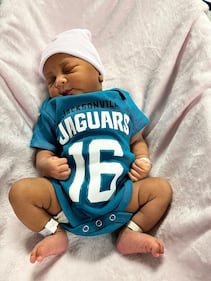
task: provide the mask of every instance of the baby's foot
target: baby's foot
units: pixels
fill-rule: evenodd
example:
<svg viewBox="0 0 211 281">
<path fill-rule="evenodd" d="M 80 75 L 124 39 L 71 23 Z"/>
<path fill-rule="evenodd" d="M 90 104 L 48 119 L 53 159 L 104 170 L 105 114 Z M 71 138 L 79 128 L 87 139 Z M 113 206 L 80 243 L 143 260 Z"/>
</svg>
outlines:
<svg viewBox="0 0 211 281">
<path fill-rule="evenodd" d="M 147 234 L 138 232 L 131 230 L 128 228 L 124 228 L 120 234 L 119 235 L 118 240 L 116 246 L 119 252 L 123 254 L 128 254 L 147 253 L 151 253 L 154 257 L 158 257 L 164 253 L 164 247 L 163 242 L 152 236 Z"/>
<path fill-rule="evenodd" d="M 42 262 L 45 258 L 49 256 L 62 254 L 67 249 L 68 245 L 68 239 L 65 231 L 60 231 L 61 230 L 58 231 L 52 235 L 46 237 L 37 244 L 36 245 L 33 249 L 31 253 L 30 260 L 31 263 L 40 262 Z"/>
</svg>

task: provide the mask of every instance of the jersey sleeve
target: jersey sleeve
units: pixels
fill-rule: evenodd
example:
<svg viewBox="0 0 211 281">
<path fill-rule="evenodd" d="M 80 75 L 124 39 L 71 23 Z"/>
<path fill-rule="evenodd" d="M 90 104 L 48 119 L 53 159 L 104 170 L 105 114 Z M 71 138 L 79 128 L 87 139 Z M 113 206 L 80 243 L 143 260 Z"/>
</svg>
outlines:
<svg viewBox="0 0 211 281">
<path fill-rule="evenodd" d="M 128 92 L 124 91 L 123 91 L 125 98 L 126 98 L 130 114 L 131 124 L 131 136 L 133 136 L 141 130 L 147 125 L 150 123 L 150 120 L 136 104 L 133 100 Z"/>
<path fill-rule="evenodd" d="M 56 124 L 50 109 L 48 105 L 48 100 L 45 100 L 40 110 L 40 116 L 39 116 L 34 128 L 32 137 L 30 145 L 30 147 L 34 148 L 41 149 L 49 150 L 55 152 L 57 151 L 57 140 L 56 136 L 55 131 Z"/>
</svg>

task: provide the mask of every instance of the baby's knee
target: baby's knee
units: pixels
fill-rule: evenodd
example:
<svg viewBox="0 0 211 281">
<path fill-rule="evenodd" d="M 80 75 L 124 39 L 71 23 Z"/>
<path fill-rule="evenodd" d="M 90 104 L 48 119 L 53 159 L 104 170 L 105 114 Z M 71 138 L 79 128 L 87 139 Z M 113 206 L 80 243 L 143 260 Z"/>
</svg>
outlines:
<svg viewBox="0 0 211 281">
<path fill-rule="evenodd" d="M 165 199 L 166 203 L 170 203 L 172 200 L 173 194 L 173 190 L 171 185 L 167 180 L 163 178 L 159 178 L 159 190 L 160 196 L 164 201 Z"/>
<path fill-rule="evenodd" d="M 11 188 L 10 188 L 8 197 L 9 197 L 10 204 L 13 205 L 22 197 L 24 196 L 25 192 L 24 193 L 25 183 L 24 185 L 25 180 L 24 179 L 20 179 L 22 180 L 19 180 L 12 184 Z"/>
</svg>

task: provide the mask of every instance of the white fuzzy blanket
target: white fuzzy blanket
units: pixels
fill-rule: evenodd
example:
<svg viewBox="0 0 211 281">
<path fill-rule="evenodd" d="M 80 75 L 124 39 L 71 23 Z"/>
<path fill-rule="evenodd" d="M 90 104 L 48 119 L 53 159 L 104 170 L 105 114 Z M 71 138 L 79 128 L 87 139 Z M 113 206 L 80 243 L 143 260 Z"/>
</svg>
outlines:
<svg viewBox="0 0 211 281">
<path fill-rule="evenodd" d="M 51 281 L 55 280 L 70 281 L 114 281 L 183 281 L 210 280 L 211 272 L 211 114 L 211 24 L 206 15 L 206 5 L 200 0 L 144 0 L 65 0 L 61 1 L 55 0 L 2 0 L 0 6 L 0 184 L 0 281 Z M 166 243 L 166 253 L 160 260 L 147 255 L 121 256 L 115 249 L 110 235 L 94 238 L 70 237 L 70 249 L 59 258 L 52 257 L 40 264 L 30 265 L 29 260 L 30 249 L 41 238 L 27 229 L 17 220 L 8 202 L 7 195 L 11 183 L 19 178 L 37 175 L 32 162 L 33 151 L 28 146 L 41 102 L 47 94 L 46 89 L 37 72 L 40 52 L 49 40 L 57 33 L 74 27 L 87 28 L 92 31 L 94 42 L 100 53 L 106 69 L 106 81 L 103 88 L 121 87 L 131 92 L 135 100 L 153 121 L 144 132 L 150 148 L 153 165 L 152 175 L 169 178 L 174 190 L 173 202 L 166 217 L 154 233 Z"/>
</svg>

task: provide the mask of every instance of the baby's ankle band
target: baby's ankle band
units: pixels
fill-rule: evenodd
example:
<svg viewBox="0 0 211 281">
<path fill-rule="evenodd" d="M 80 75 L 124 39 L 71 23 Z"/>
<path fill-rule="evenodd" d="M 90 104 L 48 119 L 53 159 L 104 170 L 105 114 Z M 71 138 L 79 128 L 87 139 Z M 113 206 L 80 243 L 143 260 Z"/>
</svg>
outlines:
<svg viewBox="0 0 211 281">
<path fill-rule="evenodd" d="M 52 217 L 45 226 L 44 229 L 39 232 L 42 236 L 48 236 L 55 233 L 57 229 L 59 223 L 55 220 Z"/>
<path fill-rule="evenodd" d="M 143 232 L 143 231 L 137 224 L 130 220 L 126 225 L 128 228 L 134 231 L 139 232 Z"/>
</svg>

